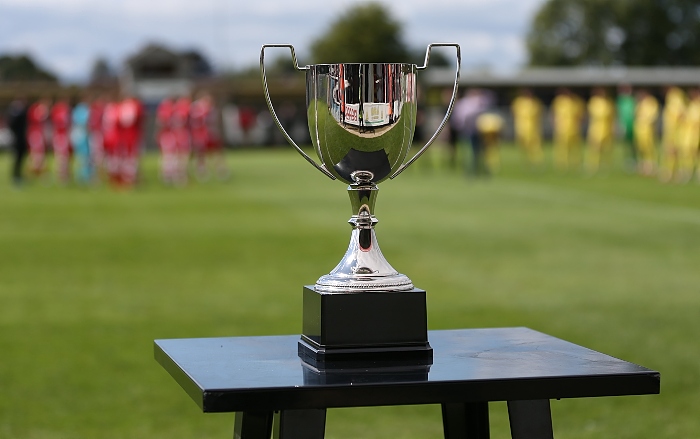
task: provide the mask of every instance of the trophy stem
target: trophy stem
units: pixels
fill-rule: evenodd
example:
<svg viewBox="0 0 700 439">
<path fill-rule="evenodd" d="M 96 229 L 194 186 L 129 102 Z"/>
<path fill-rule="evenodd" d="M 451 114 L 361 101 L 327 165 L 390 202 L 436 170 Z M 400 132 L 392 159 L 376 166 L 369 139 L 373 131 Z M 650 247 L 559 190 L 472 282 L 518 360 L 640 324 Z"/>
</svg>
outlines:
<svg viewBox="0 0 700 439">
<path fill-rule="evenodd" d="M 362 175 L 353 177 L 357 180 L 348 187 L 353 214 L 348 222 L 352 228 L 349 246 L 344 256 L 338 265 L 328 274 L 323 276 L 316 282 L 315 291 L 326 293 L 377 292 L 392 292 L 409 291 L 414 288 L 410 279 L 397 271 L 386 261 L 379 247 L 374 226 L 379 222 L 373 213 L 377 195 L 379 190 L 376 184 L 367 179 L 361 179 Z"/>
</svg>

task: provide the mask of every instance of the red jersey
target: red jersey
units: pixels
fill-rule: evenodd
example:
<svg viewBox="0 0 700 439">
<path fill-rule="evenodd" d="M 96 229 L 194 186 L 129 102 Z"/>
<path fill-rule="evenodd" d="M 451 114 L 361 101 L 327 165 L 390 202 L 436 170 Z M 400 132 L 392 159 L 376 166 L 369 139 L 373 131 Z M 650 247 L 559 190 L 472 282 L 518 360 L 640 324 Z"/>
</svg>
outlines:
<svg viewBox="0 0 700 439">
<path fill-rule="evenodd" d="M 182 97 L 174 102 L 171 115 L 170 122 L 176 145 L 176 149 L 183 154 L 188 154 L 191 147 L 191 138 L 189 130 L 190 114 L 190 109 L 191 103 L 190 99 Z"/>
<path fill-rule="evenodd" d="M 205 128 L 209 127 L 211 115 L 213 110 L 213 106 L 210 100 L 206 99 L 198 99 L 191 104 L 190 117 L 190 124 L 192 128 Z"/>
<path fill-rule="evenodd" d="M 174 103 L 172 99 L 164 99 L 159 105 L 156 110 L 156 123 L 158 131 L 156 133 L 156 139 L 161 150 L 165 154 L 171 154 L 176 152 L 177 148 L 177 139 L 176 139 L 172 129 L 172 122 Z"/>
<path fill-rule="evenodd" d="M 201 151 L 205 151 L 218 150 L 220 143 L 218 136 L 218 130 L 216 114 L 216 108 L 210 98 L 205 97 L 192 102 L 191 116 L 192 140 L 195 147 Z"/>
<path fill-rule="evenodd" d="M 122 128 L 129 130 L 138 130 L 141 128 L 143 117 L 143 107 L 140 101 L 135 98 L 125 98 L 119 105 L 119 123 Z"/>
<path fill-rule="evenodd" d="M 50 116 L 54 131 L 55 132 L 61 132 L 59 133 L 67 132 L 70 126 L 71 115 L 71 111 L 70 107 L 67 102 L 63 101 L 58 101 L 52 107 Z"/>
<path fill-rule="evenodd" d="M 118 103 L 112 102 L 108 102 L 103 108 L 102 127 L 104 147 L 108 154 L 113 152 L 120 142 L 118 125 L 119 119 L 119 112 Z"/>
<path fill-rule="evenodd" d="M 171 120 L 174 107 L 174 102 L 170 99 L 164 99 L 158 106 L 156 112 L 156 122 L 159 128 L 169 128 L 172 122 Z"/>
<path fill-rule="evenodd" d="M 187 127 L 190 121 L 190 109 L 191 103 L 190 99 L 184 97 L 175 101 L 173 105 L 171 116 L 171 123 L 174 128 L 183 128 Z"/>
<path fill-rule="evenodd" d="M 63 101 L 57 101 L 52 107 L 50 113 L 50 117 L 53 128 L 53 135 L 52 142 L 55 155 L 67 157 L 70 156 L 71 150 L 70 141 L 68 133 L 71 121 L 71 109 L 67 102 Z M 61 161 L 62 164 L 57 166 L 60 168 L 58 172 L 60 176 L 61 180 L 67 181 L 69 177 L 69 170 L 65 169 L 67 165 Z"/>
<path fill-rule="evenodd" d="M 30 106 L 27 115 L 28 119 L 28 123 L 30 126 L 34 125 L 38 125 L 43 126 L 47 122 L 49 115 L 49 106 L 42 102 L 36 102 Z"/>
<path fill-rule="evenodd" d="M 254 126 L 256 122 L 256 115 L 253 109 L 247 107 L 243 107 L 239 109 L 239 122 L 242 129 L 247 134 Z"/>
<path fill-rule="evenodd" d="M 28 110 L 27 117 L 27 139 L 29 147 L 29 154 L 30 168 L 33 173 L 38 175 L 43 172 L 45 167 L 44 163 L 45 159 L 46 145 L 45 129 L 49 118 L 49 106 L 43 102 L 38 102 L 31 105 Z"/>
<path fill-rule="evenodd" d="M 129 156 L 134 156 L 137 152 L 141 138 L 143 115 L 144 111 L 141 102 L 135 98 L 125 98 L 119 105 L 119 124 L 124 147 L 126 149 L 125 153 Z"/>
<path fill-rule="evenodd" d="M 27 134 L 30 151 L 41 152 L 45 149 L 45 130 L 49 117 L 49 106 L 42 102 L 38 102 L 31 105 L 28 110 L 27 117 Z"/>
<path fill-rule="evenodd" d="M 194 147 L 196 151 L 201 152 L 205 150 L 209 142 L 210 134 L 210 129 L 209 129 L 212 110 L 211 100 L 205 99 L 198 99 L 191 104 L 190 118 L 190 122 L 192 141 Z"/>
</svg>

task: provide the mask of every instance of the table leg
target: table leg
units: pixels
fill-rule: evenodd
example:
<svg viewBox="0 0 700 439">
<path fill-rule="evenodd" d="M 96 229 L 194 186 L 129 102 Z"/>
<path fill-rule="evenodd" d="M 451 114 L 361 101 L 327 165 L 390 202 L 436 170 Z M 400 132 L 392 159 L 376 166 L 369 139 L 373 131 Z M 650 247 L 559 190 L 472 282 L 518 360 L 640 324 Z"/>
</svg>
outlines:
<svg viewBox="0 0 700 439">
<path fill-rule="evenodd" d="M 275 412 L 273 425 L 274 439 L 296 439 L 300 438 L 307 439 L 323 439 L 325 433 L 326 409 L 308 409 L 304 410 L 284 410 L 279 412 Z"/>
<path fill-rule="evenodd" d="M 442 411 L 444 434 L 445 439 L 488 439 L 490 436 L 489 423 L 488 402 L 475 402 L 471 403 L 442 403 Z"/>
<path fill-rule="evenodd" d="M 548 399 L 542 400 L 534 400 L 508 401 L 508 409 L 512 439 L 553 439 L 553 433 L 550 404 Z"/>
<path fill-rule="evenodd" d="M 273 417 L 273 412 L 236 412 L 235 416 L 234 433 L 234 439 L 270 439 L 272 429 Z"/>
</svg>

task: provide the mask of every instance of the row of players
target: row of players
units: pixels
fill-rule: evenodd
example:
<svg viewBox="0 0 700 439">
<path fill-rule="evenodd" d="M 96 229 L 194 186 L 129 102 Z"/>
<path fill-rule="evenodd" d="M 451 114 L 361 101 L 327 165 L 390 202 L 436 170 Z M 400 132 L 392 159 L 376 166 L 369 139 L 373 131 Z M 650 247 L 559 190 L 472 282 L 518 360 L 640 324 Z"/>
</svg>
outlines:
<svg viewBox="0 0 700 439">
<path fill-rule="evenodd" d="M 165 183 L 170 184 L 181 185 L 187 182 L 189 158 L 194 158 L 196 175 L 201 178 L 206 178 L 209 172 L 210 162 L 219 178 L 226 178 L 228 173 L 225 163 L 223 144 L 219 131 L 219 115 L 211 96 L 208 92 L 201 92 L 194 101 L 185 96 L 175 99 L 167 98 L 161 101 L 156 110 L 156 139 L 161 152 L 161 174 Z"/>
<path fill-rule="evenodd" d="M 49 147 L 52 147 L 56 175 L 60 182 L 67 183 L 71 178 L 71 160 L 74 156 L 76 163 L 76 180 L 83 182 L 92 181 L 97 173 L 103 171 L 112 183 L 120 185 L 135 185 L 138 172 L 138 158 L 142 132 L 144 110 L 140 101 L 132 96 L 127 96 L 121 100 L 100 98 L 91 99 L 85 98 L 72 107 L 67 100 L 59 99 L 52 103 L 47 99 L 42 99 L 30 105 L 27 111 L 27 141 L 29 149 L 29 171 L 37 177 L 47 171 L 46 157 Z"/>
<path fill-rule="evenodd" d="M 138 179 L 140 149 L 143 135 L 145 113 L 143 104 L 134 96 L 127 96 L 122 99 L 86 98 L 71 107 L 67 100 L 59 99 L 52 103 L 45 98 L 30 105 L 27 111 L 27 141 L 29 149 L 29 171 L 37 177 L 47 171 L 46 153 L 52 147 L 56 175 L 60 182 L 68 182 L 71 178 L 71 160 L 75 158 L 76 181 L 87 183 L 102 175 L 106 176 L 113 185 L 131 187 Z M 156 139 L 161 151 L 161 174 L 166 183 L 181 184 L 186 182 L 188 166 L 191 156 L 196 157 L 197 171 L 201 176 L 205 171 L 206 161 L 209 156 L 216 156 L 219 173 L 224 173 L 222 147 L 218 132 L 218 121 L 212 99 L 208 93 L 202 93 L 193 101 L 186 97 L 175 99 L 164 99 L 159 105 L 156 112 Z"/>
<path fill-rule="evenodd" d="M 696 177 L 700 180 L 700 88 L 690 88 L 687 93 L 678 87 L 667 87 L 662 110 L 656 98 L 643 88 L 634 93 L 630 87 L 624 86 L 619 89 L 615 102 L 609 95 L 606 89 L 601 87 L 595 88 L 587 104 L 569 89 L 562 89 L 551 103 L 553 128 L 554 158 L 556 166 L 562 169 L 569 167 L 576 160 L 582 142 L 581 127 L 584 116 L 588 118 L 586 157 L 583 164 L 588 172 L 596 172 L 603 157 L 609 159 L 615 136 L 617 122 L 623 139 L 628 146 L 631 158 L 636 162 L 639 172 L 644 175 L 657 175 L 661 181 L 687 182 L 692 176 L 697 165 Z M 516 141 L 523 149 L 531 163 L 538 164 L 542 161 L 542 150 L 541 119 L 544 105 L 528 90 L 524 90 L 512 103 Z M 661 115 L 661 140 L 659 148 L 657 131 Z"/>
</svg>

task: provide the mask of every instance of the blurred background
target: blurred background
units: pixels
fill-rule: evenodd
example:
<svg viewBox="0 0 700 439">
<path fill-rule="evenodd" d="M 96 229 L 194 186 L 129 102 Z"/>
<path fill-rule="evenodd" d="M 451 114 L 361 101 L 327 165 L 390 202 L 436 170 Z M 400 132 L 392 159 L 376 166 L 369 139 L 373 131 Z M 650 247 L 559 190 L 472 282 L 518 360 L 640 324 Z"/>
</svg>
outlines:
<svg viewBox="0 0 700 439">
<path fill-rule="evenodd" d="M 462 50 L 460 92 L 452 117 L 434 146 L 397 180 L 381 184 L 377 231 L 386 259 L 428 293 L 429 329 L 526 326 L 662 372 L 662 395 L 552 402 L 555 436 L 570 438 L 699 438 L 700 364 L 700 269 L 700 5 L 691 0 L 569 0 L 276 2 L 166 1 L 4 0 L 0 5 L 0 395 L 0 438 L 227 437 L 233 426 L 232 414 L 203 415 L 152 357 L 152 340 L 161 338 L 299 334 L 301 324 L 301 288 L 332 269 L 348 246 L 346 189 L 311 169 L 286 142 L 272 121 L 263 96 L 259 68 L 260 46 L 270 43 L 293 43 L 301 64 L 341 62 L 423 62 L 428 42 L 457 42 Z M 439 406 L 330 410 L 327 428 L 328 438 L 442 437 Z M 310 148 L 303 73 L 295 72 L 287 49 L 266 51 L 271 98 L 284 126 L 300 145 Z M 429 69 L 418 73 L 417 147 L 430 137 L 447 110 L 454 74 L 454 50 L 435 49 Z M 510 437 L 505 403 L 490 405 L 493 437 Z"/>
<path fill-rule="evenodd" d="M 332 62 L 422 62 L 427 43 L 450 40 L 462 44 L 462 87 L 488 88 L 491 93 L 490 106 L 503 118 L 500 137 L 512 141 L 517 137 L 510 105 L 525 88 L 544 104 L 538 120 L 545 138 L 553 136 L 551 102 L 566 87 L 585 101 L 601 86 L 612 99 L 621 85 L 647 91 L 663 102 L 668 87 L 676 85 L 688 92 L 697 87 L 700 59 L 697 36 L 700 19 L 697 5 L 691 1 L 631 1 L 617 2 L 529 0 L 525 1 L 406 3 L 399 8 L 386 3 L 338 2 L 328 5 L 311 1 L 294 7 L 267 1 L 235 6 L 223 1 L 148 3 L 126 1 L 104 7 L 87 1 L 4 1 L 0 28 L 0 109 L 6 109 L 18 95 L 32 102 L 66 100 L 73 106 L 83 97 L 114 99 L 126 95 L 136 96 L 145 107 L 140 145 L 147 150 L 158 150 L 156 108 L 165 98 L 192 97 L 205 90 L 214 96 L 217 127 L 226 147 L 284 144 L 282 135 L 273 129 L 259 86 L 258 59 L 261 44 L 282 41 L 296 45 L 301 64 Z M 272 91 L 290 134 L 301 143 L 309 142 L 305 120 L 303 75 L 295 74 L 287 51 L 269 54 Z M 447 102 L 446 91 L 450 89 L 452 53 L 437 51 L 430 71 L 421 77 L 421 114 L 417 138 L 436 126 Z M 9 148 L 10 136 L 6 120 L 0 122 L 0 148 Z M 576 124 L 580 132 L 586 132 L 588 113 L 582 109 Z M 663 120 L 657 116 L 655 127 L 660 131 Z"/>
</svg>

